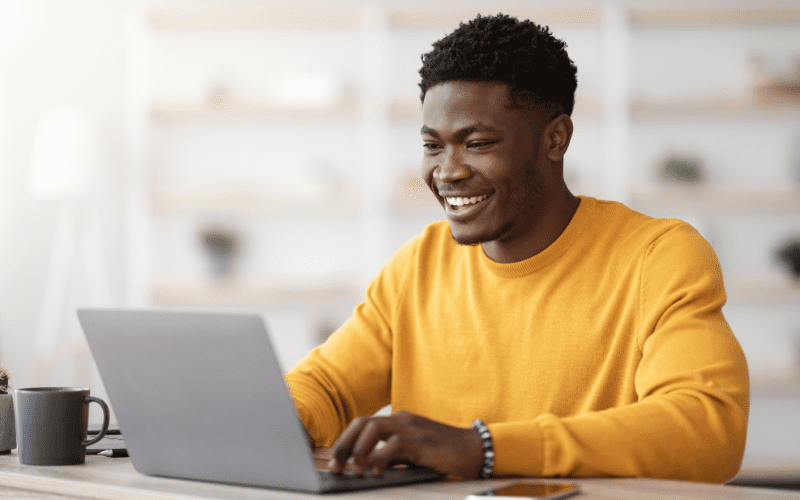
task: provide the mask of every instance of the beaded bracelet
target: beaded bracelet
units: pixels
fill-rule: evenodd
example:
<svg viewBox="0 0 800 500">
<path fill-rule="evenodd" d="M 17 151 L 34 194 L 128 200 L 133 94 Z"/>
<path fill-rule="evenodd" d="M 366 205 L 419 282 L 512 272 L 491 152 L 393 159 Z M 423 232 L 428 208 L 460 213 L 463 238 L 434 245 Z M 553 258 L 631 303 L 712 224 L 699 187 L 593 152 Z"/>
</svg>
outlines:
<svg viewBox="0 0 800 500">
<path fill-rule="evenodd" d="M 481 419 L 476 419 L 470 426 L 478 431 L 482 439 L 483 455 L 483 462 L 482 467 L 478 475 L 482 480 L 490 477 L 493 471 L 494 465 L 494 458 L 495 454 L 493 448 L 492 437 L 487 425 Z"/>
</svg>

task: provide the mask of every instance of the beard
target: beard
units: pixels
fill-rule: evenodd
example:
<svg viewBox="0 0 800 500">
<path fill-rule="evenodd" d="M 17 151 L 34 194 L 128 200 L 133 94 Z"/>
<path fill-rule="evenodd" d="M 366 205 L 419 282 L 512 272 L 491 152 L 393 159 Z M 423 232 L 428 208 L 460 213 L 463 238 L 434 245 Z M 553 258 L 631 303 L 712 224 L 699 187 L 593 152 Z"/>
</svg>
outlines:
<svg viewBox="0 0 800 500">
<path fill-rule="evenodd" d="M 544 184 L 540 175 L 533 171 L 529 171 L 525 179 L 529 186 L 533 186 L 531 190 L 516 198 L 512 203 L 516 207 L 514 211 L 519 215 L 513 219 L 508 221 L 493 232 L 486 235 L 464 236 L 456 237 L 451 228 L 451 236 L 457 244 L 467 246 L 473 246 L 501 239 L 508 234 L 518 225 L 534 224 L 534 221 L 525 220 L 529 215 L 541 212 L 546 202 L 545 195 L 543 188 Z"/>
<path fill-rule="evenodd" d="M 454 235 L 451 228 L 451 236 L 457 244 L 465 246 L 473 246 L 492 241 L 502 238 L 505 235 L 510 232 L 514 225 L 513 221 L 510 221 L 502 226 L 494 233 L 486 236 L 470 237 L 463 237 L 459 238 Z"/>
</svg>

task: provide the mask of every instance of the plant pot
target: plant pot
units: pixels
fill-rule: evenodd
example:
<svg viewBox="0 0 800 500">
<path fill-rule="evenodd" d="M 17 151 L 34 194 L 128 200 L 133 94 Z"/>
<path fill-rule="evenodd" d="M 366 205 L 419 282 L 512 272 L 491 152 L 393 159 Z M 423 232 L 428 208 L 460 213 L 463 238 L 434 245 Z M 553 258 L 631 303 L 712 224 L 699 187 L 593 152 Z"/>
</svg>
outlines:
<svg viewBox="0 0 800 500">
<path fill-rule="evenodd" d="M 16 444 L 15 421 L 13 399 L 12 394 L 0 394 L 0 453 L 9 453 L 12 449 L 16 448 Z"/>
</svg>

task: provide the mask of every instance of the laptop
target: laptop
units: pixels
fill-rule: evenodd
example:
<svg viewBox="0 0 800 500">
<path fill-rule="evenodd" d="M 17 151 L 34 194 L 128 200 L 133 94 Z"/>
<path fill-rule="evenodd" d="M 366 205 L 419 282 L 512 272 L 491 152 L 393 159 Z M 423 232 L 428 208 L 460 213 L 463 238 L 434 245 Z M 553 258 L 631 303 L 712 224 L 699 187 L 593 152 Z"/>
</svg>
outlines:
<svg viewBox="0 0 800 500">
<path fill-rule="evenodd" d="M 168 310 L 80 309 L 78 317 L 112 405 L 132 464 L 137 471 L 149 475 L 318 493 L 366 489 L 439 479 L 442 475 L 427 469 L 411 467 L 389 469 L 380 477 L 337 474 L 318 468 L 301 422 L 289 393 L 262 319 L 258 314 L 193 312 Z"/>
</svg>

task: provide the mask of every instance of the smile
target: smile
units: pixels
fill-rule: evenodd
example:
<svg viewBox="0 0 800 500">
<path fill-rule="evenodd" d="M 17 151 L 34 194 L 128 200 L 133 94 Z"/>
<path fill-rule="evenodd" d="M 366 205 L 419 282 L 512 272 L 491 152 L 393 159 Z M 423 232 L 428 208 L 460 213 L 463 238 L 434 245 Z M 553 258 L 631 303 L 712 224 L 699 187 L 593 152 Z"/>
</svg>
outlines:
<svg viewBox="0 0 800 500">
<path fill-rule="evenodd" d="M 445 199 L 450 206 L 457 207 L 465 206 L 474 205 L 481 202 L 489 197 L 489 195 L 480 195 L 482 196 L 464 197 L 446 197 Z"/>
</svg>

